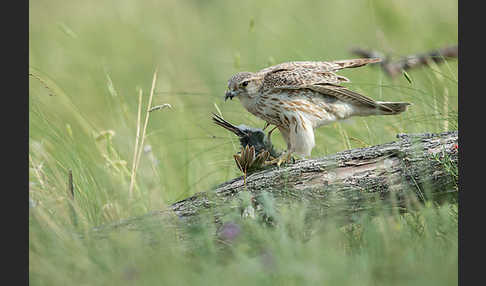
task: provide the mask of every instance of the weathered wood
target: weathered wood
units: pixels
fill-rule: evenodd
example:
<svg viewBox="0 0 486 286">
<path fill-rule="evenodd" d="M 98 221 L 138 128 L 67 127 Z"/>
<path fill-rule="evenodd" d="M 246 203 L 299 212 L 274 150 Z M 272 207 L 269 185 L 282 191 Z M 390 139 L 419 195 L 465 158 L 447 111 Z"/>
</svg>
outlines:
<svg viewBox="0 0 486 286">
<path fill-rule="evenodd" d="M 457 178 L 447 169 L 448 165 L 457 168 L 458 156 L 457 156 L 458 131 L 437 134 L 397 135 L 399 140 L 394 142 L 370 147 L 349 150 L 319 159 L 302 160 L 283 168 L 273 168 L 249 175 L 244 186 L 243 177 L 236 178 L 222 184 L 212 191 L 204 193 L 199 193 L 187 199 L 174 203 L 170 208 L 177 216 L 182 217 L 195 215 L 202 209 L 233 200 L 240 192 L 248 191 L 256 196 L 263 191 L 270 193 L 276 198 L 283 198 L 309 201 L 321 206 L 332 207 L 327 200 L 332 196 L 335 205 L 344 202 L 349 211 L 356 211 L 378 197 L 383 200 L 391 199 L 391 194 L 395 195 L 395 205 L 403 205 L 406 196 L 412 191 L 419 200 L 430 199 L 438 199 L 444 194 L 457 191 Z"/>
<path fill-rule="evenodd" d="M 437 134 L 417 134 L 413 135 L 401 134 L 397 135 L 398 141 L 364 148 L 352 149 L 321 158 L 300 161 L 280 168 L 274 167 L 248 175 L 245 184 L 242 176 L 224 183 L 209 191 L 196 194 L 173 204 L 166 210 L 152 212 L 144 217 L 178 217 L 180 221 L 190 222 L 200 214 L 210 212 L 215 216 L 223 215 L 224 210 L 236 205 L 234 200 L 239 200 L 241 194 L 249 192 L 255 203 L 263 193 L 280 203 L 305 202 L 308 207 L 321 213 L 326 211 L 352 213 L 372 208 L 374 203 L 394 207 L 409 207 L 409 201 L 440 200 L 450 194 L 457 194 L 458 132 L 453 131 Z M 128 220 L 118 225 L 133 224 L 134 220 Z"/>
</svg>

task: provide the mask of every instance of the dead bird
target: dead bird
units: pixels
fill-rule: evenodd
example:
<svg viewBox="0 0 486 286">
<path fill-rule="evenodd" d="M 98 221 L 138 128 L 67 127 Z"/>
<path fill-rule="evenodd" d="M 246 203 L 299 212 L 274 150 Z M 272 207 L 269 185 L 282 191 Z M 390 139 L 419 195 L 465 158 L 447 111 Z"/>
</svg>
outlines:
<svg viewBox="0 0 486 286">
<path fill-rule="evenodd" d="M 246 175 L 247 172 L 258 170 L 268 165 L 270 161 L 280 156 L 280 152 L 276 150 L 271 142 L 271 134 L 275 128 L 274 128 L 266 135 L 263 129 L 251 127 L 244 125 L 240 125 L 236 126 L 228 122 L 218 115 L 213 113 L 212 118 L 213 122 L 238 136 L 241 146 L 241 150 L 239 154 L 235 154 L 234 157 L 236 163 L 239 169 Z"/>
</svg>

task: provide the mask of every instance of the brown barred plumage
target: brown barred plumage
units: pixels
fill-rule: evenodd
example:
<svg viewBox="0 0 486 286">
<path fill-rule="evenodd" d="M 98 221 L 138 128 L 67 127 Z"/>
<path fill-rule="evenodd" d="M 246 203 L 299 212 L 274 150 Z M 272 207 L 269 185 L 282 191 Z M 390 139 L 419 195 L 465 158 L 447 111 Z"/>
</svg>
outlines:
<svg viewBox="0 0 486 286">
<path fill-rule="evenodd" d="M 405 111 L 409 103 L 403 102 L 380 102 L 350 90 L 340 84 L 350 80 L 334 72 L 344 68 L 354 68 L 381 61 L 378 59 L 352 59 L 327 62 L 312 62 L 308 61 L 283 63 L 263 69 L 255 73 L 247 72 L 238 73 L 231 77 L 229 81 L 225 99 L 229 98 L 238 97 L 243 105 L 249 112 L 271 124 L 277 125 L 287 144 L 288 154 L 296 153 L 305 156 L 310 156 L 314 144 L 314 128 L 353 116 L 382 115 L 393 115 Z"/>
</svg>

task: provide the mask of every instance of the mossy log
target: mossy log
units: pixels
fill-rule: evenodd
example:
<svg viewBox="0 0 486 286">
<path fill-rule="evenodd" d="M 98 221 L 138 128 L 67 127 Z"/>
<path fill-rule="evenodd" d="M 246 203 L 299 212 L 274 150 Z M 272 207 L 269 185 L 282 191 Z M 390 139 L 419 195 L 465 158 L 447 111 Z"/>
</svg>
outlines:
<svg viewBox="0 0 486 286">
<path fill-rule="evenodd" d="M 457 195 L 458 189 L 458 131 L 451 131 L 438 134 L 397 134 L 398 141 L 364 148 L 351 149 L 325 157 L 299 161 L 279 168 L 273 167 L 247 175 L 246 180 L 242 176 L 223 183 L 212 190 L 199 193 L 173 204 L 166 210 L 154 211 L 143 217 L 151 217 L 157 220 L 166 217 L 176 217 L 183 222 L 192 222 L 202 213 L 213 215 L 216 219 L 228 209 L 241 207 L 241 195 L 246 194 L 255 203 L 263 194 L 278 203 L 273 206 L 278 209 L 282 203 L 304 202 L 308 208 L 324 213 L 335 212 L 350 214 L 369 209 L 378 204 L 392 208 L 406 209 L 411 206 L 410 202 L 439 201 Z M 117 226 L 132 225 L 142 217 L 118 223 Z"/>
</svg>

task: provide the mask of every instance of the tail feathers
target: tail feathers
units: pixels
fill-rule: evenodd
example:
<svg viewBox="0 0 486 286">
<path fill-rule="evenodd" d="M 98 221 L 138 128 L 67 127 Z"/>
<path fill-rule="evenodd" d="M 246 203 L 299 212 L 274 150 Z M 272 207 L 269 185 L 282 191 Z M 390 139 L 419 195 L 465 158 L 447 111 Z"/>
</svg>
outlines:
<svg viewBox="0 0 486 286">
<path fill-rule="evenodd" d="M 392 115 L 401 113 L 407 110 L 407 107 L 412 104 L 405 102 L 377 102 L 377 103 L 386 107 L 388 109 L 380 109 L 380 113 L 378 114 L 388 115 Z"/>
<path fill-rule="evenodd" d="M 238 127 L 228 122 L 218 115 L 214 113 L 212 113 L 212 119 L 214 123 L 232 132 L 238 136 L 241 137 L 245 135 Z"/>
</svg>

